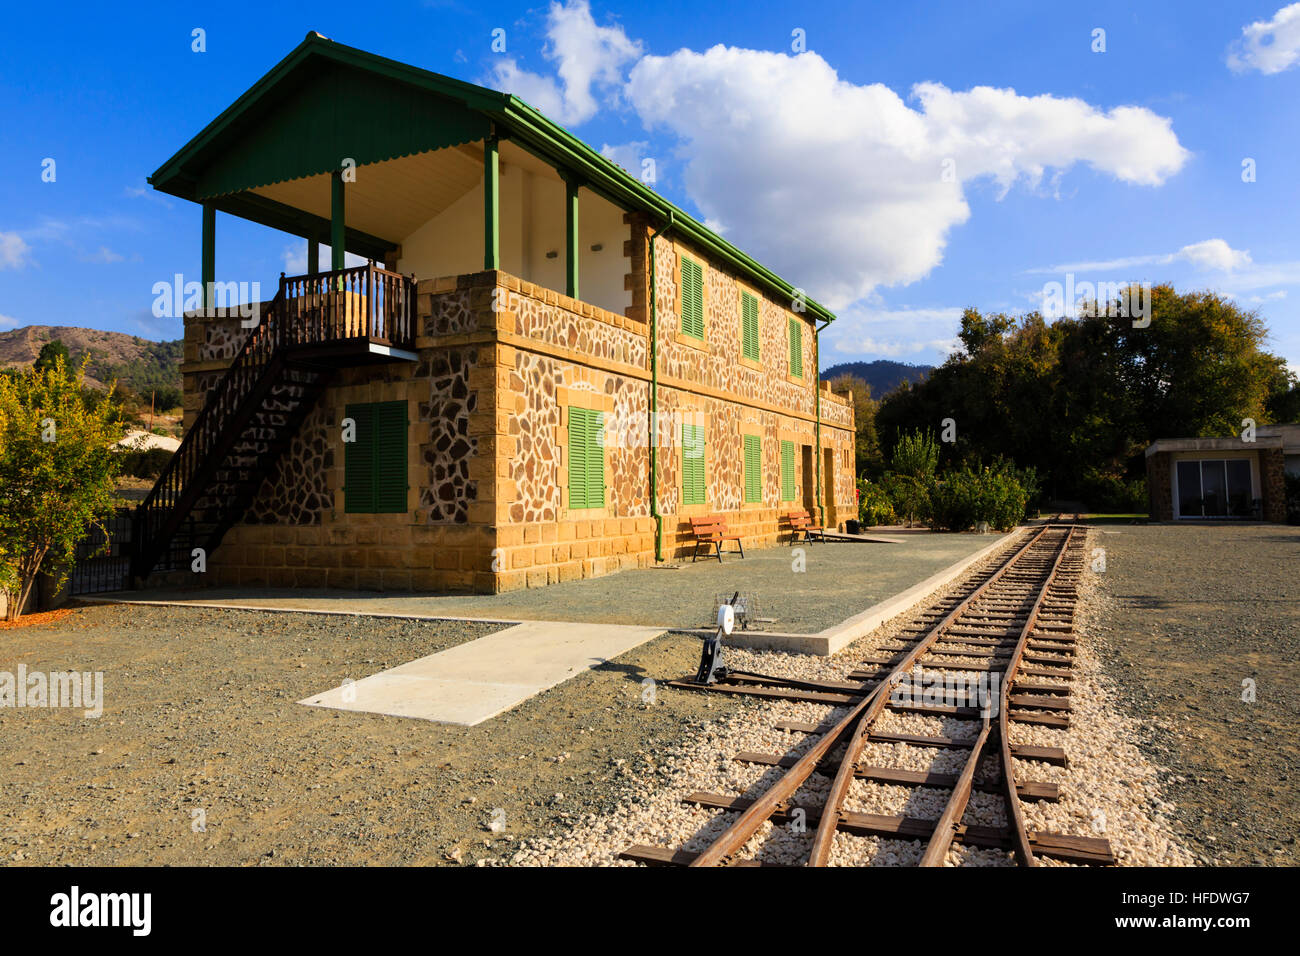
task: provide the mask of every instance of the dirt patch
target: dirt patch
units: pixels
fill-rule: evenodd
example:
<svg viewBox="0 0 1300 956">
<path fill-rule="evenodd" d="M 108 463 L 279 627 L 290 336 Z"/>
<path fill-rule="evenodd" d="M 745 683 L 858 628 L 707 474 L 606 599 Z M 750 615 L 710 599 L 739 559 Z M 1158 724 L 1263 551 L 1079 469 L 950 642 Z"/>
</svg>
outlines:
<svg viewBox="0 0 1300 956">
<path fill-rule="evenodd" d="M 1300 706 L 1300 664 L 1296 656 L 1296 638 L 1300 625 L 1300 528 L 1265 525 L 1203 525 L 1179 524 L 1103 530 L 1093 541 L 1106 550 L 1106 572 L 1098 576 L 1107 606 L 1098 626 L 1106 668 L 1115 681 L 1118 700 L 1143 723 L 1143 749 L 1167 769 L 1162 778 L 1177 836 L 1204 861 L 1222 865 L 1296 865 L 1300 860 L 1295 837 L 1300 828 L 1300 736 L 1295 729 Z"/>
<path fill-rule="evenodd" d="M 21 615 L 16 621 L 6 621 L 0 618 L 0 631 L 7 630 L 14 630 L 27 627 L 32 627 L 49 624 L 59 621 L 73 613 L 73 609 L 64 608 L 51 611 L 27 614 Z"/>
<path fill-rule="evenodd" d="M 0 709 L 0 861 L 39 865 L 468 864 L 513 853 L 519 841 L 608 808 L 628 775 L 645 767 L 641 753 L 692 735 L 706 719 L 747 706 L 657 686 L 655 706 L 643 702 L 643 678 L 682 677 L 698 661 L 699 641 L 669 634 L 562 684 L 475 729 L 313 708 L 294 703 L 310 694 L 492 632 L 498 625 L 172 608 L 104 606 L 78 610 L 55 621 L 5 633 L 0 640 L 0 671 L 101 671 L 104 675 L 104 714 L 88 720 L 80 709 Z M 489 830 L 496 808 L 505 830 Z"/>
</svg>

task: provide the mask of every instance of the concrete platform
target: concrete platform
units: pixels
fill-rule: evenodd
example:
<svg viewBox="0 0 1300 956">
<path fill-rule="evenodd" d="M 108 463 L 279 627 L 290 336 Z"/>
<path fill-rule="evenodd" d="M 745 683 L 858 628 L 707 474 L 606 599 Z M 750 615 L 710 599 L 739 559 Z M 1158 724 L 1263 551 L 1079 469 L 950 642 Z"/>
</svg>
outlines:
<svg viewBox="0 0 1300 956">
<path fill-rule="evenodd" d="M 1000 540 L 1001 536 L 921 532 L 895 536 L 903 545 L 853 540 L 749 550 L 744 560 L 728 554 L 722 562 L 705 558 L 531 589 L 495 594 L 447 594 L 246 587 L 163 588 L 101 595 L 101 600 L 350 614 L 490 621 L 508 623 L 533 620 L 634 625 L 680 630 L 712 625 L 716 596 L 741 591 L 754 598 L 761 617 L 774 619 L 765 630 L 804 635 L 818 634 L 929 579 Z"/>
<path fill-rule="evenodd" d="M 601 664 L 663 633 L 662 628 L 536 621 L 521 624 L 298 701 L 305 705 L 427 720 L 464 726 L 475 726 L 586 669 Z"/>
</svg>

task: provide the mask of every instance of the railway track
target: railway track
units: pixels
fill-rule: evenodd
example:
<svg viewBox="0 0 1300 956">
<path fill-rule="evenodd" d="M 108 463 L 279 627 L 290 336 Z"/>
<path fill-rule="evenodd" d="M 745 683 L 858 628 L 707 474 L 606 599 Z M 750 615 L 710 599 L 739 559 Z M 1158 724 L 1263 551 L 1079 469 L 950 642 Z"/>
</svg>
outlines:
<svg viewBox="0 0 1300 956">
<path fill-rule="evenodd" d="M 1050 522 L 1035 530 L 998 566 L 983 573 L 926 612 L 885 651 L 890 657 L 865 659 L 841 681 L 809 681 L 736 671 L 714 685 L 672 680 L 671 686 L 706 692 L 809 702 L 849 708 L 841 719 L 819 725 L 779 722 L 776 729 L 816 736 L 816 742 L 800 756 L 742 753 L 735 760 L 784 769 L 757 797 L 695 792 L 683 802 L 739 815 L 700 852 L 640 845 L 624 850 L 619 857 L 651 865 L 758 865 L 740 853 L 765 824 L 797 823 L 813 834 L 806 865 L 827 865 L 836 835 L 924 841 L 921 866 L 942 866 L 953 844 L 1010 851 L 1018 865 L 1034 866 L 1041 857 L 1070 863 L 1109 865 L 1115 862 L 1107 840 L 1027 829 L 1021 802 L 1061 798 L 1055 783 L 1018 779 L 1016 759 L 1068 766 L 1068 756 L 1058 748 L 1013 744 L 1009 728 L 1014 722 L 1067 729 L 1071 710 L 1068 681 L 1074 653 L 1073 616 L 1083 564 L 1084 527 Z M 854 780 L 947 790 L 947 800 L 938 819 L 859 813 L 844 808 Z M 869 765 L 862 752 L 868 742 L 966 752 L 958 774 L 946 774 Z M 953 729 L 943 736 L 890 733 L 880 727 L 882 715 L 890 711 L 944 717 Z M 962 821 L 973 791 L 999 794 L 1006 805 L 1006 827 L 965 825 Z M 832 778 L 828 794 L 821 806 L 800 805 L 798 794 L 813 773 Z"/>
</svg>

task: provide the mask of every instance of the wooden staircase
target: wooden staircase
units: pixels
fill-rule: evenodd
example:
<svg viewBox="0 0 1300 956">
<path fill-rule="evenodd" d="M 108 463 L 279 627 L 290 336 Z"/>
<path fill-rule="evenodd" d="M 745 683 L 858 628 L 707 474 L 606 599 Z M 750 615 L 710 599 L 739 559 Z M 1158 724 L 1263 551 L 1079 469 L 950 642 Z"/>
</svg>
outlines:
<svg viewBox="0 0 1300 956">
<path fill-rule="evenodd" d="M 138 583 L 155 571 L 190 570 L 195 547 L 210 556 L 230 528 L 243 517 L 257 491 L 339 367 L 416 359 L 408 350 L 414 343 L 414 279 L 371 265 L 290 279 L 281 276 L 279 290 L 205 404 L 181 444 L 134 515 L 131 578 Z"/>
</svg>

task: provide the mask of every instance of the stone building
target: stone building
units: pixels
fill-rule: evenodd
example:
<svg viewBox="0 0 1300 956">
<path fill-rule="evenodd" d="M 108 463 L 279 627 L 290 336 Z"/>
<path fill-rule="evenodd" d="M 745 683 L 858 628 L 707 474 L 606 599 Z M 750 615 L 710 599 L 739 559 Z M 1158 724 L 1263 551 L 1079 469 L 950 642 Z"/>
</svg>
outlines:
<svg viewBox="0 0 1300 956">
<path fill-rule="evenodd" d="M 1161 439 L 1151 444 L 1145 451 L 1151 518 L 1160 521 L 1241 518 L 1283 523 L 1286 519 L 1285 474 L 1300 476 L 1300 424 L 1258 426 L 1250 442 L 1241 437 L 1219 438 Z"/>
<path fill-rule="evenodd" d="M 156 189 L 203 205 L 203 276 L 184 319 L 185 442 L 137 514 L 134 576 L 205 566 L 206 580 L 221 584 L 497 591 L 592 576 L 689 554 L 691 516 L 723 515 L 748 547 L 771 545 L 788 533 L 788 512 L 805 509 L 830 527 L 855 516 L 853 405 L 818 381 L 818 333 L 834 315 L 517 98 L 400 64 L 311 35 L 149 179 Z M 232 298 L 260 277 L 217 276 L 217 211 L 298 235 L 307 243 L 308 275 L 280 278 L 275 296 L 253 308 Z M 332 268 L 318 270 L 318 249 L 328 242 Z M 367 264 L 349 267 L 345 251 Z"/>
</svg>

